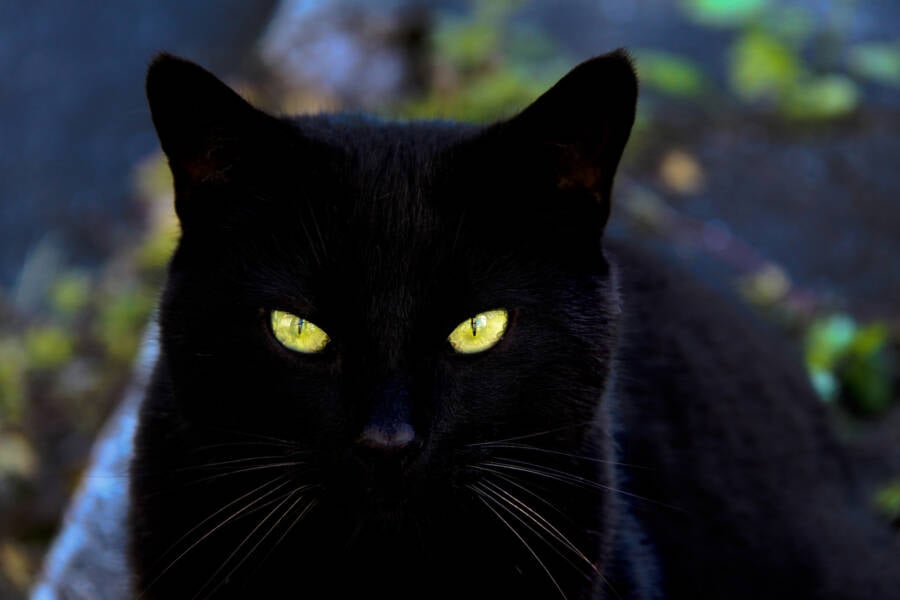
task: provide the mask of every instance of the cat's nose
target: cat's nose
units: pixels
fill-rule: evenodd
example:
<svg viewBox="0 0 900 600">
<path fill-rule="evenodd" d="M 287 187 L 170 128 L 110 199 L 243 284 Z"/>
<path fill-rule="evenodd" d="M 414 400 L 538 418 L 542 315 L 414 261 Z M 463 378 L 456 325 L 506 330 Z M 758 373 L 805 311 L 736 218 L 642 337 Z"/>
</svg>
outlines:
<svg viewBox="0 0 900 600">
<path fill-rule="evenodd" d="M 391 454 L 398 453 L 409 448 L 416 441 L 416 432 L 409 423 L 401 422 L 402 423 L 378 424 L 370 423 L 363 430 L 357 442 L 362 447 L 384 454 Z"/>
<path fill-rule="evenodd" d="M 373 398 L 372 411 L 357 440 L 357 445 L 367 453 L 375 453 L 380 456 L 393 455 L 408 450 L 415 443 L 417 435 L 411 423 L 410 396 L 404 381 L 396 379 L 377 388 Z"/>
</svg>

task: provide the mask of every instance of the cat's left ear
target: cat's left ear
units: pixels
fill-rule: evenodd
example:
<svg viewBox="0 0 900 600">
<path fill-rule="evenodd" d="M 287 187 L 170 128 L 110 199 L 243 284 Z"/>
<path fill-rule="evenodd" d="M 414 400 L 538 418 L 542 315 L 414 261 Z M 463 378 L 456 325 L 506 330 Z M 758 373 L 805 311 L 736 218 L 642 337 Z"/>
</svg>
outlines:
<svg viewBox="0 0 900 600">
<path fill-rule="evenodd" d="M 176 183 L 201 184 L 227 180 L 229 173 L 240 160 L 253 152 L 253 139 L 260 139 L 274 118 L 255 108 L 212 74 L 194 63 L 166 54 L 161 54 L 152 63 L 147 73 L 146 90 L 152 117 L 161 145 L 169 160 Z"/>
<path fill-rule="evenodd" d="M 622 49 L 584 61 L 574 68 L 550 89 L 515 117 L 494 127 L 494 132 L 518 160 L 515 170 L 546 180 L 537 184 L 548 183 L 561 191 L 589 197 L 599 205 L 604 224 L 609 214 L 610 196 L 614 175 L 634 122 L 638 89 L 637 77 L 627 53 Z"/>
</svg>

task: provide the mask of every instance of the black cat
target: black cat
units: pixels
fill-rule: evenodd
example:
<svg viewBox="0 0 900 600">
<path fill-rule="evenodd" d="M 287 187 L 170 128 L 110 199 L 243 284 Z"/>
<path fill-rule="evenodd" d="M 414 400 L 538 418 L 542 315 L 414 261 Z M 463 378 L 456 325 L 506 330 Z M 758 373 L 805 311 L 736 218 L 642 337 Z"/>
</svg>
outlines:
<svg viewBox="0 0 900 600">
<path fill-rule="evenodd" d="M 614 174 L 634 119 L 638 83 L 626 54 L 617 52 L 583 62 L 517 117 L 486 127 L 439 122 L 387 122 L 352 113 L 278 119 L 253 108 L 204 69 L 165 55 L 151 66 L 146 85 L 154 121 L 173 173 L 182 234 L 161 305 L 161 355 L 141 416 L 132 476 L 131 542 L 135 595 L 144 598 L 590 599 L 595 598 L 900 598 L 897 547 L 866 511 L 801 368 L 753 320 L 673 269 L 623 244 L 602 244 Z"/>
</svg>

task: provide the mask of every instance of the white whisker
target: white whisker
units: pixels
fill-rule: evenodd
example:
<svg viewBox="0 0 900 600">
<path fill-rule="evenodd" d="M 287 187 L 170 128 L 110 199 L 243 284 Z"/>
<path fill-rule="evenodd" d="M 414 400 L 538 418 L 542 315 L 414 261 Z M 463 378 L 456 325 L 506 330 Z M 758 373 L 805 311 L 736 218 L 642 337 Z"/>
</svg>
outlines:
<svg viewBox="0 0 900 600">
<path fill-rule="evenodd" d="M 510 442 L 537 437 L 571 429 L 581 427 L 585 427 L 594 424 L 594 420 L 591 420 L 547 430 L 506 438 L 491 441 L 471 443 L 466 445 L 472 447 L 485 446 L 493 444 Z"/>
<path fill-rule="evenodd" d="M 592 571 L 597 572 L 597 568 L 589 558 L 563 533 L 542 515 L 522 501 L 498 485 L 489 481 L 484 481 L 483 485 L 506 498 L 518 511 L 526 517 L 568 549 L 586 564 Z"/>
<path fill-rule="evenodd" d="M 500 460 L 485 461 L 483 465 L 528 473 L 541 477 L 586 488 L 607 491 L 650 503 L 676 511 L 685 512 L 680 508 L 648 498 L 588 479 L 578 475 L 547 466 L 509 458 L 504 458 Z"/>
<path fill-rule="evenodd" d="M 593 457 L 583 456 L 556 450 L 548 449 L 526 444 L 502 443 L 485 443 L 484 446 L 492 448 L 509 449 L 517 449 L 537 452 L 576 459 L 595 463 L 639 469 L 647 469 L 647 467 L 626 463 L 611 461 Z"/>
<path fill-rule="evenodd" d="M 474 486 L 470 485 L 468 487 L 476 492 L 478 498 L 486 508 L 498 518 L 521 543 L 541 567 L 564 600 L 567 600 L 567 596 L 564 591 L 539 556 L 513 526 L 488 502 L 485 492 Z"/>
<path fill-rule="evenodd" d="M 207 463 L 196 465 L 192 465 L 175 469 L 176 472 L 183 472 L 236 464 L 257 461 L 276 459 L 284 459 L 285 455 L 266 455 L 246 457 L 222 461 Z"/>
<path fill-rule="evenodd" d="M 283 468 L 307 465 L 308 463 L 304 461 L 290 461 L 249 467 L 234 470 L 191 481 L 185 485 L 194 485 L 214 480 L 233 475 L 270 469 L 277 468 Z"/>
<path fill-rule="evenodd" d="M 281 500 L 244 538 L 222 563 L 198 591 L 194 597 L 195 599 L 200 597 L 203 592 L 231 561 L 241 549 L 253 536 L 278 510 L 282 506 L 289 501 L 291 497 L 300 490 L 295 489 L 275 500 Z M 232 571 L 228 577 L 223 578 L 217 586 L 212 589 L 210 593 L 213 593 L 223 582 L 228 580 L 234 571 Z M 266 539 L 267 534 L 261 539 Z M 240 565 L 243 560 L 237 564 Z"/>
<path fill-rule="evenodd" d="M 137 598 L 142 598 L 153 585 L 187 554 L 197 546 L 221 528 L 241 515 L 268 496 L 274 493 L 288 484 L 290 481 L 284 481 L 274 488 L 269 490 L 262 495 L 238 510 L 222 521 L 194 542 L 186 549 L 173 559 L 144 589 Z M 201 525 L 223 511 L 223 508 L 212 515 L 196 526 L 176 543 L 177 544 Z M 234 505 L 234 501 L 227 506 Z M 257 491 L 261 488 L 257 488 L 252 493 Z M 245 494 L 241 499 L 245 497 L 250 494 Z"/>
<path fill-rule="evenodd" d="M 210 591 L 209 596 L 213 595 L 217 589 L 232 577 L 237 571 L 278 526 L 297 504 L 303 500 L 302 492 L 310 488 L 312 486 L 300 486 L 291 492 L 285 500 L 274 509 L 260 524 L 261 525 L 285 503 L 290 500 L 291 496 L 295 494 L 299 494 L 296 499 L 281 515 L 258 541 L 244 555 L 225 577 Z M 223 567 L 232 558 L 230 557 L 223 563 Z M 235 551 L 235 553 L 240 549 L 240 545 Z M 253 532 L 246 538 L 249 539 Z"/>
</svg>

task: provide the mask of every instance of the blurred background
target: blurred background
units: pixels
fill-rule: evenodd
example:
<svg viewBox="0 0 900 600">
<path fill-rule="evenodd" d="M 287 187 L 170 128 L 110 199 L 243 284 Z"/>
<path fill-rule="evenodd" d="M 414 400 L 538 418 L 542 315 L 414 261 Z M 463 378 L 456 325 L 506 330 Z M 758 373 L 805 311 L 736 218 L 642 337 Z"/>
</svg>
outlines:
<svg viewBox="0 0 900 600">
<path fill-rule="evenodd" d="M 641 239 L 682 260 L 708 284 L 743 298 L 793 340 L 815 387 L 860 466 L 875 510 L 900 530 L 900 96 L 900 4 L 894 0 L 487 0 L 483 1 L 335 0 L 68 2 L 62 0 L 0 1 L 0 457 L 0 598 L 24 598 L 35 581 L 69 498 L 83 478 L 93 441 L 123 395 L 177 235 L 166 165 L 158 150 L 143 94 L 144 70 L 156 51 L 167 50 L 204 64 L 262 107 L 286 113 L 353 107 L 392 117 L 439 117 L 484 122 L 516 112 L 582 59 L 622 46 L 632 51 L 643 83 L 638 122 L 617 181 L 611 232 Z"/>
</svg>

